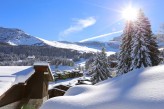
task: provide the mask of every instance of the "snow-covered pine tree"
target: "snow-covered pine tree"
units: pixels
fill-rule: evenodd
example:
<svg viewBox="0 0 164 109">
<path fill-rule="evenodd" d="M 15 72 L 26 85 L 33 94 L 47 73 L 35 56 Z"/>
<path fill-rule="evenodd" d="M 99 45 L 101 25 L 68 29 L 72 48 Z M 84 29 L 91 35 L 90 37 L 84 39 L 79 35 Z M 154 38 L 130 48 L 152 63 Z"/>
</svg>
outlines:
<svg viewBox="0 0 164 109">
<path fill-rule="evenodd" d="M 127 20 L 122 36 L 122 43 L 120 47 L 120 52 L 118 56 L 118 70 L 117 75 L 122 75 L 120 74 L 127 73 L 129 70 L 130 72 L 131 62 L 131 54 L 132 48 L 131 50 L 132 46 L 131 48 L 132 44 L 132 39 L 134 32 L 134 26 L 133 22 L 129 20 L 128 22 Z"/>
<path fill-rule="evenodd" d="M 111 73 L 110 68 L 108 63 L 107 58 L 104 47 L 100 53 L 97 53 L 97 54 L 93 63 L 92 62 L 92 66 L 90 70 L 91 80 L 93 84 L 95 84 L 101 81 L 105 80 L 109 77 L 111 77 Z"/>
<path fill-rule="evenodd" d="M 155 44 L 156 44 L 153 37 L 152 36 L 151 26 L 149 21 L 148 18 L 146 18 L 142 10 L 139 10 L 138 16 L 136 21 L 135 24 L 134 37 L 132 39 L 133 44 L 132 47 L 132 51 L 131 55 L 132 61 L 131 70 L 134 69 L 142 67 L 146 67 L 151 66 L 154 64 L 153 62 L 155 58 L 153 58 L 153 56 L 158 57 L 158 55 L 153 53 L 152 55 L 152 52 L 156 50 L 158 51 Z M 153 44 L 155 45 L 150 45 Z"/>
<path fill-rule="evenodd" d="M 149 44 L 150 54 L 151 58 L 152 66 L 155 66 L 159 64 L 160 63 L 159 54 L 160 56 L 160 51 L 158 50 L 158 46 L 156 41 L 156 37 L 153 37 L 153 35 L 150 39 L 150 46 Z"/>
<path fill-rule="evenodd" d="M 151 25 L 148 19 L 149 18 L 145 18 L 145 20 L 146 24 L 145 22 L 146 26 L 147 36 L 149 38 L 150 44 L 149 43 L 148 47 L 150 51 L 150 56 L 152 64 L 152 66 L 155 66 L 159 64 L 160 62 L 159 56 L 160 52 L 159 53 L 158 46 L 156 40 L 156 38 L 153 34 L 151 29 Z"/>
</svg>

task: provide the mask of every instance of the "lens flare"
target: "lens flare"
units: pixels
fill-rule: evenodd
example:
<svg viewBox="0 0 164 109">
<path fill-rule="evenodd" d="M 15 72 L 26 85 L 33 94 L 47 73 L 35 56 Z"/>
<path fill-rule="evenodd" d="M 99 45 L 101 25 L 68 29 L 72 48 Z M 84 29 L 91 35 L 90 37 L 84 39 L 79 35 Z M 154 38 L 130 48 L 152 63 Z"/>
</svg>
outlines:
<svg viewBox="0 0 164 109">
<path fill-rule="evenodd" d="M 132 21 L 136 19 L 137 17 L 137 10 L 136 9 L 131 7 L 130 5 L 129 7 L 125 8 L 122 12 L 122 17 L 126 20 L 131 20 Z"/>
</svg>

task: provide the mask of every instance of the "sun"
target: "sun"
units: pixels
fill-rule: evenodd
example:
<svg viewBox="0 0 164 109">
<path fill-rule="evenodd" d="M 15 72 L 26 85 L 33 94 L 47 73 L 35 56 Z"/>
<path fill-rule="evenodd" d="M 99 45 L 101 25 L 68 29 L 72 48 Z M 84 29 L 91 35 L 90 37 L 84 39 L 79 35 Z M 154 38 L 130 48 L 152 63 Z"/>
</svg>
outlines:
<svg viewBox="0 0 164 109">
<path fill-rule="evenodd" d="M 126 20 L 130 21 L 134 21 L 137 17 L 137 10 L 136 9 L 131 7 L 130 5 L 129 7 L 125 8 L 122 12 L 122 17 Z"/>
</svg>

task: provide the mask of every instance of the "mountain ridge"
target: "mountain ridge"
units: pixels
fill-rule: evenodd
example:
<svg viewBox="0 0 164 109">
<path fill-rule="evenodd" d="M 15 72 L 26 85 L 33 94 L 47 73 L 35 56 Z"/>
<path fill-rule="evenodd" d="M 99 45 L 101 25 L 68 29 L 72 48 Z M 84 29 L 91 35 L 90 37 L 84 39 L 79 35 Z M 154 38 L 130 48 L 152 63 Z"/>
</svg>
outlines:
<svg viewBox="0 0 164 109">
<path fill-rule="evenodd" d="M 108 51 L 108 48 L 113 48 L 109 46 L 108 47 L 108 42 L 99 42 L 94 41 L 79 43 L 81 42 L 75 42 L 59 41 L 50 41 L 37 37 L 30 35 L 19 29 L 13 28 L 6 28 L 0 27 L 0 42 L 9 44 L 10 45 L 28 45 L 45 46 L 50 46 L 59 48 L 63 48 L 68 49 L 77 50 L 81 52 L 95 52 L 99 51 L 102 47 L 106 47 Z M 115 48 L 113 49 L 118 49 L 116 48 Z"/>
<path fill-rule="evenodd" d="M 116 37 L 109 41 L 104 42 L 100 41 L 95 41 L 77 42 L 59 41 L 50 41 L 37 37 L 30 35 L 26 33 L 20 29 L 14 28 L 8 28 L 0 27 L 0 42 L 2 43 L 6 43 L 10 45 L 27 45 L 44 46 L 49 46 L 53 47 L 62 48 L 68 49 L 77 50 L 81 52 L 96 52 L 102 49 L 103 47 L 106 48 L 106 51 L 112 51 L 116 52 L 120 49 L 119 48 L 121 41 L 121 36 Z M 159 45 L 159 47 L 164 47 L 164 35 L 159 35 L 161 36 L 157 36 L 157 41 Z"/>
</svg>

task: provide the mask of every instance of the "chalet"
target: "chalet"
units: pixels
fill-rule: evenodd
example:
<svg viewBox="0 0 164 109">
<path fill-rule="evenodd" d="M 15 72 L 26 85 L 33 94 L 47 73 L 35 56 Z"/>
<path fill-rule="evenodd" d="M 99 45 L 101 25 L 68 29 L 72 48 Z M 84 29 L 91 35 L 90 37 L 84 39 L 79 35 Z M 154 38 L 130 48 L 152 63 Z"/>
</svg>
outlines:
<svg viewBox="0 0 164 109">
<path fill-rule="evenodd" d="M 71 78 L 72 76 L 75 77 L 79 77 L 83 76 L 83 73 L 79 70 L 73 70 L 72 73 Z"/>
<path fill-rule="evenodd" d="M 48 82 L 54 80 L 51 70 L 48 63 L 42 62 L 38 62 L 40 63 L 34 63 L 34 66 L 0 66 L 0 109 L 22 109 L 27 106 L 31 108 L 29 109 L 38 109 L 44 101 L 45 101 L 49 98 L 48 89 Z"/>
<path fill-rule="evenodd" d="M 63 71 L 57 71 L 53 73 L 53 75 L 56 80 L 61 79 L 74 78 L 78 77 L 82 77 L 83 76 L 83 72 L 82 72 L 79 70 L 64 70 L 66 71 L 61 72 Z"/>
<path fill-rule="evenodd" d="M 31 56 L 26 57 L 29 59 L 35 59 L 35 56 L 33 55 Z"/>
<path fill-rule="evenodd" d="M 58 96 L 63 96 L 65 93 L 71 86 L 65 85 L 59 85 L 57 86 L 56 86 L 52 88 L 48 91 L 49 97 L 50 98 Z"/>
</svg>

